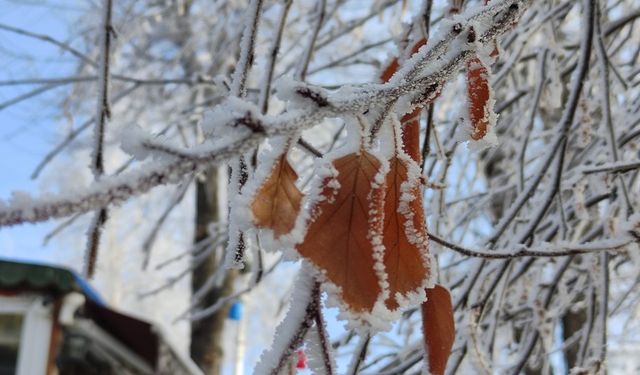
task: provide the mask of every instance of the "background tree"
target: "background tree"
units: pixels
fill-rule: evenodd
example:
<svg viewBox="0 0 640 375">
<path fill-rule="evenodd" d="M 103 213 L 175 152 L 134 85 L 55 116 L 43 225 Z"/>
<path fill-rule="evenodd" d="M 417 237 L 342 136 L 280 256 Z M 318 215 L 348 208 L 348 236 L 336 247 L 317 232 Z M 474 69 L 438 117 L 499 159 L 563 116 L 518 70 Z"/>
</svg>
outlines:
<svg viewBox="0 0 640 375">
<path fill-rule="evenodd" d="M 260 370 L 285 363 L 304 338 L 316 372 L 413 373 L 421 369 L 424 347 L 417 305 L 409 306 L 389 332 L 342 331 L 331 323 L 336 310 L 318 308 L 325 290 L 304 274 L 293 280 L 291 262 L 284 262 L 276 242 L 257 233 L 248 215 L 252 194 L 260 188 L 282 149 L 287 150 L 298 188 L 307 196 L 299 211 L 304 215 L 313 206 L 319 166 L 354 146 L 354 116 L 371 129 L 375 151 L 394 143 L 389 124 L 409 111 L 411 104 L 423 107 L 419 130 L 423 193 L 434 279 L 452 292 L 457 337 L 446 372 L 546 373 L 552 371 L 603 372 L 608 355 L 637 334 L 638 289 L 638 152 L 640 93 L 638 6 L 632 1 L 421 1 L 179 1 L 88 1 L 69 19 L 69 34 L 64 40 L 3 23 L 0 31 L 54 45 L 75 66 L 67 77 L 48 71 L 43 75 L 9 69 L 1 109 L 36 110 L 38 95 L 48 95 L 58 109 L 58 137 L 33 174 L 55 182 L 64 170 L 60 191 L 47 197 L 15 195 L 0 205 L 0 226 L 61 219 L 53 234 L 75 240 L 76 255 L 86 251 L 86 273 L 95 257 L 97 282 L 108 285 L 119 268 L 126 278 L 109 299 L 124 306 L 143 306 L 164 321 L 192 322 L 191 355 L 208 373 L 218 373 L 231 345 L 222 335 L 228 303 L 242 297 L 256 307 L 249 324 L 270 339 L 272 321 L 281 315 L 291 293 L 290 309 L 275 342 L 258 365 Z M 192 301 L 182 300 L 183 309 L 170 309 L 187 285 L 191 276 Z M 390 56 L 399 56 L 397 73 L 386 77 Z M 328 320 L 332 346 L 325 341 L 321 321 Z M 24 54 L 3 50 L 8 59 L 22 61 Z M 427 44 L 412 56 L 412 46 L 424 38 Z M 311 253 L 294 244 L 298 252 L 317 264 Z M 474 99 L 486 93 L 489 99 L 478 107 Z M 491 128 L 485 137 L 478 135 L 480 126 Z M 329 358 L 353 358 L 339 361 L 334 369 Z M 244 262 L 244 270 L 225 267 Z M 184 251 L 194 232 L 195 245 Z"/>
</svg>

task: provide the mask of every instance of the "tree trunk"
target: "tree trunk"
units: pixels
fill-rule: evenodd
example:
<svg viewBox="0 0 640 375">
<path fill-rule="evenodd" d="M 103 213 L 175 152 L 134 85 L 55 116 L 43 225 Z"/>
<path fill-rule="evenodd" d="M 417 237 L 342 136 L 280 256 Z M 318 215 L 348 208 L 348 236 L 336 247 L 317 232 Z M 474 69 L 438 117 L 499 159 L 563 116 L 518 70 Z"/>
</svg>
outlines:
<svg viewBox="0 0 640 375">
<path fill-rule="evenodd" d="M 225 306 L 209 317 L 192 323 L 190 352 L 192 358 L 206 374 L 215 375 L 220 375 L 224 352 L 222 337 L 224 325 L 230 304 L 225 304 Z M 217 170 L 213 168 L 208 170 L 203 181 L 197 181 L 195 242 L 205 239 L 208 235 L 207 228 L 210 223 L 220 221 L 220 208 L 218 204 L 219 184 Z M 193 270 L 192 277 L 192 292 L 197 291 L 224 261 L 224 256 L 214 250 L 205 261 Z M 210 306 L 214 304 L 221 298 L 231 293 L 232 288 L 236 273 L 230 270 L 221 285 L 211 290 L 203 300 L 202 306 Z"/>
<path fill-rule="evenodd" d="M 191 330 L 190 354 L 195 363 L 202 369 L 205 374 L 214 375 L 220 375 L 224 356 L 224 348 L 222 341 L 224 325 L 230 304 L 226 304 L 211 316 L 192 322 Z M 209 236 L 207 228 L 212 223 L 220 222 L 221 216 L 227 213 L 222 213 L 218 203 L 219 188 L 220 184 L 217 168 L 212 167 L 205 172 L 204 177 L 196 179 L 196 203 L 194 243 L 198 243 Z M 201 67 L 192 49 L 187 48 L 192 37 L 191 20 L 191 0 L 184 0 L 176 3 L 176 20 L 179 31 L 175 43 L 180 50 L 187 51 L 181 57 L 181 65 L 187 77 L 193 77 L 204 72 L 210 75 L 219 74 L 220 64 L 213 64 L 207 68 Z M 224 255 L 217 249 L 213 249 L 208 257 L 193 270 L 191 284 L 192 295 L 200 289 L 221 265 L 224 260 Z M 224 280 L 210 291 L 203 299 L 199 307 L 206 307 L 214 305 L 221 298 L 230 294 L 237 274 L 236 270 L 230 270 L 225 273 Z M 198 101 L 198 95 L 194 92 L 191 99 L 194 106 Z M 194 123 L 194 128 L 198 125 Z"/>
</svg>

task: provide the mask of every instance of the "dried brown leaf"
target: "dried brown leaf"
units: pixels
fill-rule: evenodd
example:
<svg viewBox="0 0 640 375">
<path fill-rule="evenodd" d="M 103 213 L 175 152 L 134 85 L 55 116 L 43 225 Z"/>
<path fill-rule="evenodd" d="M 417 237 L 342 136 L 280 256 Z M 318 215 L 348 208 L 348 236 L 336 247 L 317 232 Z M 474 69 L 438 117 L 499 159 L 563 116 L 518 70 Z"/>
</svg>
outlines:
<svg viewBox="0 0 640 375">
<path fill-rule="evenodd" d="M 453 310 L 450 293 L 446 288 L 440 285 L 436 285 L 435 287 L 427 290 L 427 300 L 421 305 L 425 348 L 428 358 L 429 373 L 436 375 L 444 375 L 447 363 L 455 338 L 455 330 Z"/>
<path fill-rule="evenodd" d="M 409 293 L 422 291 L 429 277 L 427 232 L 426 231 L 420 180 L 416 178 L 409 180 L 409 165 L 410 161 L 395 155 L 390 161 L 389 171 L 386 177 L 386 193 L 384 211 L 384 220 L 383 243 L 385 247 L 384 262 L 390 294 L 385 303 L 389 309 L 394 310 L 400 307 L 400 302 L 395 296 L 399 294 L 406 297 Z M 402 184 L 413 184 L 407 187 Z"/>
<path fill-rule="evenodd" d="M 287 154 L 283 153 L 276 161 L 270 174 L 258 190 L 250 206 L 254 217 L 254 225 L 259 228 L 272 229 L 276 238 L 288 233 L 294 228 L 296 220 L 300 212 L 303 195 L 295 184 L 298 176 L 290 164 L 287 158 Z"/>
<path fill-rule="evenodd" d="M 352 312 L 370 312 L 381 295 L 380 279 L 374 268 L 376 261 L 372 242 L 373 238 L 382 232 L 382 195 L 385 189 L 374 181 L 381 168 L 381 163 L 375 156 L 362 149 L 359 153 L 351 153 L 332 162 L 333 166 L 337 172 L 336 182 L 325 181 L 321 195 L 323 199 L 319 200 L 313 208 L 314 215 L 302 243 L 297 246 L 298 252 L 322 270 L 328 280 L 341 289 L 341 299 Z"/>
<path fill-rule="evenodd" d="M 467 64 L 467 90 L 469 105 L 469 116 L 472 128 L 471 139 L 476 140 L 483 139 L 488 130 L 489 126 L 491 106 L 490 100 L 491 94 L 487 67 L 481 62 L 479 58 L 472 58 Z"/>
</svg>

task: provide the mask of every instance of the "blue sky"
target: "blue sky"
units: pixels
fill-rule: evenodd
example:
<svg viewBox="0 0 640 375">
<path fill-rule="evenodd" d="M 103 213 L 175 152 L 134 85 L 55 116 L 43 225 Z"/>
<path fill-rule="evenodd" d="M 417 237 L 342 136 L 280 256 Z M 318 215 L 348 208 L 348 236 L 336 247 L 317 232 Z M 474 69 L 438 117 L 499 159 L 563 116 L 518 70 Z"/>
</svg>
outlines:
<svg viewBox="0 0 640 375">
<path fill-rule="evenodd" d="M 57 95 L 60 91 L 54 89 L 33 99 L 29 99 L 0 111 L 0 199 L 7 199 L 13 191 L 19 190 L 37 193 L 45 189 L 44 182 L 35 181 L 30 178 L 33 169 L 53 144 L 58 126 L 59 114 L 56 108 Z M 60 49 L 46 42 L 23 36 L 4 30 L 0 30 L 0 52 L 4 56 L 0 61 L 0 81 L 39 77 L 61 77 L 71 74 L 72 60 L 69 56 L 61 53 Z M 66 40 L 69 33 L 65 20 L 75 16 L 79 7 L 88 6 L 87 2 L 73 1 L 20 1 L 0 0 L 0 24 L 28 30 L 35 33 L 47 34 L 57 39 Z M 56 253 L 62 250 L 49 246 L 43 246 L 42 239 L 54 226 L 54 222 L 35 225 L 25 225 L 9 228 L 0 228 L 0 256 L 14 258 L 60 262 L 61 257 L 57 257 Z M 4 102 L 39 87 L 34 85 L 22 85 L 18 86 L 0 86 L 0 102 Z"/>
</svg>

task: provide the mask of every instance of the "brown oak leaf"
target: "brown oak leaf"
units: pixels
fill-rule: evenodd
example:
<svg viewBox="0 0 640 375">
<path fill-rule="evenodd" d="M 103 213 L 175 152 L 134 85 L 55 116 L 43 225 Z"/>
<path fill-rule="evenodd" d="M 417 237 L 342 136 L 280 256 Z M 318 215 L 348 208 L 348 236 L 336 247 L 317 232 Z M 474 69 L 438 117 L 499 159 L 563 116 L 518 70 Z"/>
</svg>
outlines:
<svg viewBox="0 0 640 375">
<path fill-rule="evenodd" d="M 388 309 L 397 310 L 401 304 L 396 295 L 406 296 L 412 292 L 416 292 L 421 290 L 429 276 L 428 262 L 426 258 L 428 253 L 428 247 L 423 208 L 420 180 L 416 178 L 411 179 L 412 186 L 402 188 L 402 185 L 410 183 L 408 174 L 410 161 L 400 156 L 396 153 L 389 162 L 389 171 L 386 177 L 386 190 L 385 195 L 383 241 L 385 247 L 384 262 L 388 285 L 389 295 L 385 302 Z M 426 102 L 420 104 L 410 112 L 405 114 L 401 120 L 402 133 L 401 142 L 404 151 L 414 162 L 419 162 L 421 158 L 419 139 L 420 135 L 420 116 L 423 106 L 430 103 Z M 381 80 L 388 81 L 399 67 L 398 59 L 394 59 L 381 76 Z M 423 38 L 414 44 L 411 51 L 413 55 L 428 41 Z M 398 212 L 402 206 L 406 212 Z M 403 197 L 403 189 L 408 196 Z"/>
<path fill-rule="evenodd" d="M 479 58 L 472 58 L 467 63 L 467 90 L 469 105 L 469 117 L 472 128 L 471 139 L 476 140 L 483 139 L 490 127 L 491 105 L 491 89 L 489 83 L 489 79 L 487 67 L 481 62 Z"/>
<path fill-rule="evenodd" d="M 257 191 L 250 206 L 254 219 L 254 225 L 259 228 L 265 228 L 273 230 L 275 238 L 279 237 L 290 232 L 294 228 L 296 220 L 300 212 L 303 195 L 296 185 L 297 174 L 290 164 L 287 158 L 287 154 L 285 151 L 275 162 L 271 172 Z"/>
<path fill-rule="evenodd" d="M 382 230 L 382 209 L 384 189 L 381 183 L 376 183 L 376 176 L 381 170 L 381 163 L 373 154 L 361 149 L 359 153 L 352 153 L 334 160 L 332 164 L 337 172 L 335 180 L 331 178 L 324 181 L 320 200 L 314 204 L 313 215 L 303 242 L 297 246 L 298 252 L 318 267 L 329 281 L 341 289 L 340 297 L 350 311 L 358 313 L 371 312 L 381 294 L 380 277 L 375 269 L 377 249 L 373 243 Z"/>
<path fill-rule="evenodd" d="M 384 262 L 388 285 L 390 294 L 385 303 L 390 310 L 397 310 L 402 305 L 396 297 L 398 293 L 406 297 L 409 293 L 422 291 L 429 277 L 428 258 L 428 246 L 423 207 L 422 202 L 421 183 L 417 177 L 409 179 L 409 170 L 411 161 L 396 155 L 390 159 L 389 171 L 386 177 L 386 193 L 384 211 L 384 222 L 383 243 L 385 247 Z"/>
<path fill-rule="evenodd" d="M 455 330 L 453 310 L 450 293 L 446 288 L 440 285 L 435 285 L 435 287 L 426 290 L 427 300 L 422 304 L 421 308 L 423 324 L 423 336 L 428 359 L 429 373 L 436 375 L 444 375 L 447 363 L 455 338 Z"/>
</svg>

